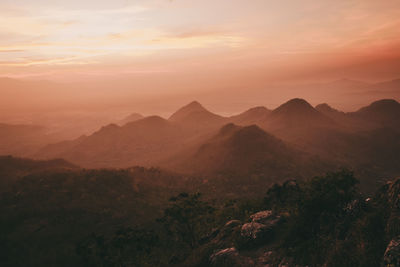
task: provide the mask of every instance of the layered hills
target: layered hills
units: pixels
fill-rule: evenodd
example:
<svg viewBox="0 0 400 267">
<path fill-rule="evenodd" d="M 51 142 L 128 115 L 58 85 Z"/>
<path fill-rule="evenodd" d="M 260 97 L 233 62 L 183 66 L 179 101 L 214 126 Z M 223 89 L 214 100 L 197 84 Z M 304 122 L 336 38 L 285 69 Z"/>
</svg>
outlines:
<svg viewBox="0 0 400 267">
<path fill-rule="evenodd" d="M 379 100 L 355 112 L 345 113 L 324 104 L 314 107 L 303 99 L 295 98 L 272 110 L 262 107 L 255 107 L 235 116 L 225 117 L 212 113 L 199 103 L 194 101 L 176 111 L 167 119 L 157 116 L 141 117 L 135 115 L 132 121 L 119 126 L 115 124 L 104 126 L 92 134 L 72 140 L 50 144 L 37 150 L 34 158 L 41 159 L 63 158 L 77 165 L 87 168 L 145 166 L 157 166 L 176 171 L 209 173 L 224 172 L 229 169 L 231 173 L 239 172 L 248 174 L 261 173 L 275 173 L 278 169 L 287 175 L 294 170 L 299 173 L 307 169 L 304 158 L 314 158 L 313 169 L 323 169 L 327 166 L 342 166 L 360 170 L 371 179 L 376 175 L 399 175 L 400 171 L 396 161 L 391 159 L 398 156 L 399 115 L 400 105 L 396 100 Z M 384 155 L 375 155 L 372 151 L 382 151 Z"/>
</svg>

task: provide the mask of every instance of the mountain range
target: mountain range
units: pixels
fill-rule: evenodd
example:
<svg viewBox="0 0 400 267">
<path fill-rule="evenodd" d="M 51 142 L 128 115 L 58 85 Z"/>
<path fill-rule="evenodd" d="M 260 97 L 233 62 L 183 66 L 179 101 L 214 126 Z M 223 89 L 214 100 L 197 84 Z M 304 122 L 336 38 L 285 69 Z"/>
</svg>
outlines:
<svg viewBox="0 0 400 267">
<path fill-rule="evenodd" d="M 400 175 L 400 165 L 395 158 L 400 158 L 399 146 L 400 134 L 399 124 L 400 104 L 395 100 L 386 99 L 377 101 L 355 112 L 346 113 L 335 109 L 326 104 L 317 105 L 314 109 L 306 100 L 295 98 L 272 110 L 262 107 L 252 108 L 240 114 L 228 117 L 220 116 L 209 111 L 196 100 L 179 109 L 167 119 L 157 116 L 141 117 L 135 115 L 133 121 L 122 125 L 110 124 L 90 135 L 71 140 L 47 145 L 36 152 L 33 158 L 42 159 L 63 158 L 82 167 L 91 168 L 142 166 L 157 166 L 176 171 L 208 173 L 219 173 L 229 170 L 236 173 L 253 174 L 259 172 L 272 173 L 279 169 L 285 170 L 285 177 L 293 173 L 302 173 L 312 165 L 316 169 L 323 169 L 328 166 L 341 166 L 363 171 L 368 178 L 377 180 L 376 175 Z M 380 150 L 384 155 L 377 156 L 372 152 Z"/>
</svg>

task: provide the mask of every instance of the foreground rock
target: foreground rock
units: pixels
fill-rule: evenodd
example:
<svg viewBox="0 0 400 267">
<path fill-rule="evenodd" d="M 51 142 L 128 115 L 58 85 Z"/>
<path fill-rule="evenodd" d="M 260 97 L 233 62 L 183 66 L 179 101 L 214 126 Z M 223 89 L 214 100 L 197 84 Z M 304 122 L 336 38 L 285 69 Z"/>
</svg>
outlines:
<svg viewBox="0 0 400 267">
<path fill-rule="evenodd" d="M 274 215 L 269 209 L 265 211 L 261 211 L 257 213 L 250 216 L 251 222 L 244 224 L 241 229 L 241 235 L 243 242 L 250 243 L 259 243 L 263 241 L 267 241 L 272 238 L 273 232 L 277 226 L 281 223 L 282 217 L 278 215 Z"/>
<path fill-rule="evenodd" d="M 400 267 L 400 236 L 397 236 L 397 237 L 391 240 L 387 248 L 386 249 L 384 256 L 383 263 L 384 266 L 396 267 Z"/>
</svg>

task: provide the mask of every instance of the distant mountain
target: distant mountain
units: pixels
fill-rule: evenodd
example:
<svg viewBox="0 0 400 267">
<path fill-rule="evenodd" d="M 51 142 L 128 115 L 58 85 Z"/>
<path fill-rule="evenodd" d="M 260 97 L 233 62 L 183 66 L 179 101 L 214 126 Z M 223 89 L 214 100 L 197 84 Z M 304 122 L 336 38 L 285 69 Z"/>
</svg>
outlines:
<svg viewBox="0 0 400 267">
<path fill-rule="evenodd" d="M 169 121 L 174 123 L 179 124 L 187 128 L 194 128 L 196 129 L 213 127 L 221 125 L 226 119 L 226 118 L 213 113 L 204 108 L 199 102 L 194 101 L 181 108 L 174 113 L 170 116 Z"/>
<path fill-rule="evenodd" d="M 272 111 L 262 107 L 256 107 L 236 116 L 226 118 L 209 112 L 197 102 L 193 102 L 177 111 L 167 120 L 157 116 L 148 117 L 120 126 L 113 124 L 103 127 L 91 135 L 49 145 L 39 151 L 36 156 L 40 159 L 63 158 L 73 163 L 87 168 L 110 167 L 127 167 L 135 165 L 152 166 L 159 166 L 173 170 L 194 173 L 228 173 L 246 176 L 253 174 L 279 178 L 304 174 L 311 175 L 311 169 L 326 171 L 331 165 L 351 167 L 361 172 L 370 179 L 380 173 L 395 175 L 400 171 L 396 166 L 397 162 L 387 157 L 377 155 L 372 151 L 383 151 L 387 155 L 397 155 L 396 150 L 400 147 L 397 143 L 398 135 L 396 131 L 399 115 L 398 111 L 399 103 L 393 100 L 378 101 L 354 113 L 344 113 L 334 109 L 325 103 L 314 108 L 304 99 L 292 99 Z M 312 165 L 309 155 L 320 158 Z M 225 122 L 236 121 L 244 127 Z M 256 121 L 256 125 L 248 125 Z"/>
<path fill-rule="evenodd" d="M 122 126 L 130 122 L 133 122 L 144 118 L 144 116 L 138 113 L 133 113 L 129 115 L 123 119 L 118 122 L 119 125 Z"/>
<path fill-rule="evenodd" d="M 296 98 L 288 101 L 272 111 L 269 117 L 270 120 L 286 120 L 286 123 L 291 124 L 297 124 L 312 123 L 316 122 L 319 123 L 328 123 L 329 119 L 323 115 L 311 106 L 308 102 L 303 99 Z M 301 121 L 305 119 L 308 121 Z"/>
<path fill-rule="evenodd" d="M 337 125 L 341 127 L 345 131 L 356 132 L 370 130 L 374 128 L 375 124 L 361 118 L 356 117 L 351 115 L 351 113 L 346 113 L 333 108 L 327 104 L 323 103 L 316 106 L 315 109 L 326 116 L 334 120 Z"/>
<path fill-rule="evenodd" d="M 393 99 L 384 99 L 373 102 L 368 106 L 362 108 L 353 114 L 354 116 L 376 123 L 382 127 L 387 127 L 396 129 L 400 131 L 400 103 Z"/>
<path fill-rule="evenodd" d="M 289 146 L 279 139 L 264 131 L 256 125 L 241 127 L 231 123 L 224 126 L 212 137 L 194 149 L 190 153 L 181 156 L 181 162 L 177 165 L 177 169 L 185 172 L 199 174 L 219 174 L 246 177 L 253 175 L 259 175 L 267 179 L 279 179 L 285 177 L 299 177 L 310 170 L 306 167 L 308 163 L 308 156 L 301 152 Z M 314 171 L 318 173 L 319 167 L 315 167 Z"/>
<path fill-rule="evenodd" d="M 133 122 L 129 123 L 121 127 L 114 124 L 111 124 L 102 128 L 90 136 L 83 136 L 75 140 L 63 142 L 47 146 L 38 153 L 36 157 L 43 158 L 48 158 L 59 157 L 64 158 L 85 167 L 127 167 L 135 165 L 147 165 L 175 151 L 180 148 L 182 139 L 182 133 L 181 129 L 170 122 L 158 116 L 152 116 Z"/>
<path fill-rule="evenodd" d="M 334 121 L 330 118 L 324 115 L 311 106 L 308 102 L 302 99 L 296 98 L 283 104 L 271 112 L 266 121 L 262 126 L 266 130 L 281 138 L 291 140 L 302 138 L 311 132 L 323 128 L 330 128 L 335 125 Z"/>
<path fill-rule="evenodd" d="M 268 108 L 262 106 L 258 106 L 258 107 L 251 108 L 248 110 L 240 114 L 233 116 L 229 117 L 229 120 L 234 123 L 240 125 L 246 125 L 259 124 L 263 123 L 271 112 L 271 110 L 267 109 Z"/>
</svg>

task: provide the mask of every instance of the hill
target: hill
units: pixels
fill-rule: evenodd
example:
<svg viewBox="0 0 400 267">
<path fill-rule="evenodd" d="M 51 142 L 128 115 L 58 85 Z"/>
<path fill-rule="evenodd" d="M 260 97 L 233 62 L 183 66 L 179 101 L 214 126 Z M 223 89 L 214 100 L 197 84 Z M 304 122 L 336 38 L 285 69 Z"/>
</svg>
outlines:
<svg viewBox="0 0 400 267">
<path fill-rule="evenodd" d="M 180 160 L 175 160 L 175 164 L 172 168 L 176 170 L 197 175 L 201 174 L 213 177 L 216 175 L 226 182 L 237 185 L 238 187 L 243 186 L 249 187 L 257 184 L 267 184 L 274 181 L 295 177 L 300 179 L 305 175 L 312 173 L 318 173 L 324 169 L 328 169 L 329 165 L 316 160 L 311 165 L 311 157 L 286 144 L 281 140 L 264 131 L 256 125 L 247 126 L 243 127 L 232 124 L 227 124 L 220 129 L 216 134 L 201 144 L 192 148 L 192 150 L 180 155 Z M 219 180 L 214 178 L 210 178 L 210 184 L 214 180 Z M 255 188 L 254 192 L 259 191 Z M 252 181 L 253 178 L 258 181 Z"/>
<path fill-rule="evenodd" d="M 143 165 L 148 166 L 153 162 L 170 154 L 175 152 L 181 145 L 180 141 L 183 134 L 180 128 L 175 126 L 167 120 L 157 116 L 151 116 L 143 119 L 120 126 L 113 124 L 106 126 L 89 136 L 83 136 L 75 140 L 58 143 L 47 146 L 36 154 L 38 158 L 49 158 L 60 157 L 82 166 L 89 167 L 127 167 L 137 165 Z"/>
<path fill-rule="evenodd" d="M 367 106 L 360 109 L 356 112 L 352 114 L 353 116 L 376 123 L 378 127 L 387 127 L 395 129 L 400 131 L 400 103 L 393 99 L 383 99 L 374 102 Z"/>
<path fill-rule="evenodd" d="M 201 104 L 196 101 L 194 101 L 179 109 L 169 117 L 168 121 L 181 125 L 186 128 L 194 128 L 198 130 L 203 130 L 207 129 L 212 128 L 221 124 L 226 119 L 223 117 L 218 115 L 211 112 L 204 108 Z"/>
<path fill-rule="evenodd" d="M 327 117 L 319 112 L 315 109 L 306 101 L 302 99 L 296 98 L 291 100 L 290 100 L 272 111 L 268 118 L 267 127 L 275 130 L 275 131 L 291 129 L 301 129 L 313 127 L 324 127 L 328 126 L 332 124 L 332 120 Z"/>
</svg>

